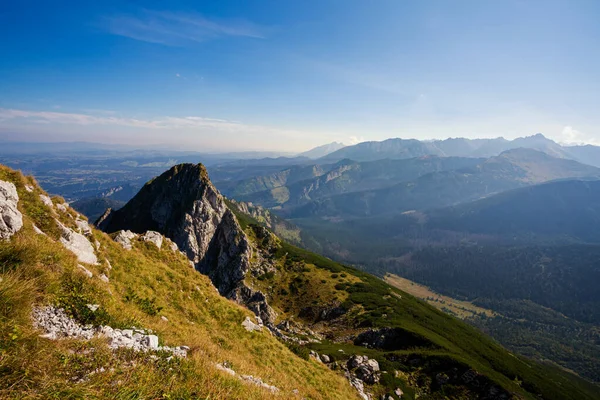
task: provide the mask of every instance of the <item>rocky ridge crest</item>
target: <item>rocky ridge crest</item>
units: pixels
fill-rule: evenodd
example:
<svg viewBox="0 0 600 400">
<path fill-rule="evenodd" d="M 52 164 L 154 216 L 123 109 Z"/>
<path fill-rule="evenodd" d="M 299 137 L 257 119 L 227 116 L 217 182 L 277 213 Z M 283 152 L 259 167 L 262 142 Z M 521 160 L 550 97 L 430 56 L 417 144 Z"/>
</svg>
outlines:
<svg viewBox="0 0 600 400">
<path fill-rule="evenodd" d="M 181 164 L 174 167 L 146 184 L 135 197 L 122 208 L 116 211 L 109 210 L 95 223 L 98 228 L 108 233 L 117 233 L 117 237 L 123 236 L 123 231 L 130 231 L 137 234 L 145 234 L 149 231 L 158 232 L 175 243 L 180 251 L 186 255 L 196 270 L 208 276 L 222 295 L 247 306 L 272 330 L 278 330 L 274 325 L 276 315 L 272 308 L 267 304 L 265 295 L 247 285 L 243 280 L 251 269 L 261 267 L 250 262 L 253 252 L 251 244 L 232 211 L 228 208 L 223 197 L 210 181 L 205 168 L 202 164 Z"/>
</svg>

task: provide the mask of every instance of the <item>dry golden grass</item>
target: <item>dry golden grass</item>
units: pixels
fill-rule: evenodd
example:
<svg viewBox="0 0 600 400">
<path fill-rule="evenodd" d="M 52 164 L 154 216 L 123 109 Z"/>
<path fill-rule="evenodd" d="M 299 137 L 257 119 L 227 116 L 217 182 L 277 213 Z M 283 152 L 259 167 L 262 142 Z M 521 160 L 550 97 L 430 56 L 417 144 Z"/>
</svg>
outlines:
<svg viewBox="0 0 600 400">
<path fill-rule="evenodd" d="M 40 189 L 36 187 L 34 194 L 27 192 L 23 185 L 36 182 L 0 166 L 0 179 L 15 182 L 21 199 L 19 207 L 25 216 L 23 229 L 8 242 L 0 242 L 0 398 L 37 399 L 279 399 L 352 399 L 358 396 L 342 376 L 313 361 L 306 361 L 295 355 L 268 332 L 247 332 L 240 324 L 251 313 L 244 308 L 219 296 L 209 279 L 193 270 L 183 255 L 173 252 L 166 246 L 159 250 L 152 244 L 136 242 L 133 250 L 126 251 L 101 232 L 93 231 L 94 238 L 100 242 L 99 266 L 85 266 L 95 275 L 90 280 L 78 271 L 76 257 L 58 243 L 53 218 L 72 226 L 71 216 L 44 206 L 39 199 Z M 150 354 L 121 350 L 113 353 L 101 338 L 86 342 L 74 340 L 51 341 L 40 337 L 31 325 L 30 314 L 32 305 L 68 303 L 97 302 L 103 312 L 89 317 L 116 327 L 137 326 L 154 330 L 166 346 L 187 345 L 192 349 L 186 359 L 167 359 L 168 354 L 158 354 L 158 360 L 151 359 Z M 226 361 L 240 374 L 254 375 L 281 389 L 277 395 L 216 370 L 215 364 Z M 48 237 L 33 233 L 32 222 L 47 232 Z M 109 283 L 102 282 L 98 277 L 102 272 L 109 276 Z M 146 302 L 132 301 L 132 294 Z"/>
</svg>

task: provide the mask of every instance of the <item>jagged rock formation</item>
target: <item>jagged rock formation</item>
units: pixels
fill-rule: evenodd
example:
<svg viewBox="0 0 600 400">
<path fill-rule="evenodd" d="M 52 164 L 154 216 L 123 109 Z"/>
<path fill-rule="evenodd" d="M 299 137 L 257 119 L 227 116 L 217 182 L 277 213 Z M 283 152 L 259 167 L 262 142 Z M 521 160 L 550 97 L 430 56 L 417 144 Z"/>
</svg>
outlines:
<svg viewBox="0 0 600 400">
<path fill-rule="evenodd" d="M 275 312 L 267 305 L 265 295 L 248 287 L 244 282 L 244 278 L 252 267 L 250 262 L 252 251 L 250 243 L 231 210 L 229 210 L 222 196 L 209 180 L 206 170 L 202 164 L 181 164 L 173 167 L 168 171 L 145 185 L 135 197 L 122 208 L 116 211 L 108 210 L 95 224 L 102 230 L 109 233 L 128 230 L 138 234 L 145 234 L 149 231 L 155 231 L 172 240 L 177 246 L 192 262 L 197 270 L 209 276 L 221 294 L 246 305 L 260 317 L 268 327 L 274 327 Z"/>
<path fill-rule="evenodd" d="M 17 206 L 19 199 L 15 185 L 12 182 L 0 181 L 0 240 L 4 240 L 8 239 L 22 228 L 23 224 L 22 215 L 18 210 Z"/>
</svg>

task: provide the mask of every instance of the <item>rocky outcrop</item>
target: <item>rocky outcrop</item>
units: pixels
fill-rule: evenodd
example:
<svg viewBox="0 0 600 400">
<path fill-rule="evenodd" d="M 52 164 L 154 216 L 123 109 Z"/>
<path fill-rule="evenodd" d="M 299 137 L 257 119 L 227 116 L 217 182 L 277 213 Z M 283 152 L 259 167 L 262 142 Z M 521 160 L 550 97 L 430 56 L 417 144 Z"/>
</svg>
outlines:
<svg viewBox="0 0 600 400">
<path fill-rule="evenodd" d="M 120 244 L 123 248 L 127 250 L 131 250 L 133 248 L 133 244 L 130 242 L 138 237 L 137 236 L 136 234 L 128 230 L 122 230 L 124 231 L 119 231 L 114 238 L 114 241 Z"/>
<path fill-rule="evenodd" d="M 250 332 L 257 331 L 262 331 L 262 320 L 261 322 L 259 318 L 259 324 L 253 322 L 250 318 L 251 317 L 246 317 L 244 321 L 243 321 L 241 325 L 248 331 Z"/>
<path fill-rule="evenodd" d="M 46 307 L 37 307 L 33 309 L 32 316 L 33 323 L 36 328 L 45 332 L 42 337 L 54 340 L 66 338 L 89 340 L 95 337 L 100 337 L 108 339 L 108 344 L 111 349 L 115 350 L 119 348 L 128 348 L 138 351 L 166 351 L 171 353 L 176 356 L 185 357 L 189 348 L 186 346 L 172 347 L 164 346 L 159 346 L 159 339 L 156 335 L 150 334 L 144 330 L 135 328 L 129 329 L 114 329 L 109 326 L 104 326 L 94 327 L 90 325 L 83 325 L 68 316 L 62 308 L 48 306 Z M 100 306 L 88 303 L 88 308 L 94 313 Z"/>
<path fill-rule="evenodd" d="M 22 228 L 23 224 L 22 214 L 19 211 L 17 206 L 19 199 L 15 185 L 12 182 L 0 181 L 0 240 L 7 240 Z"/>
<path fill-rule="evenodd" d="M 153 243 L 159 250 L 162 246 L 163 240 L 163 236 L 159 233 L 154 231 L 147 231 L 144 235 L 140 236 L 143 241 Z"/>
<path fill-rule="evenodd" d="M 353 373 L 357 378 L 364 382 L 368 384 L 375 384 L 379 382 L 381 374 L 378 362 L 374 359 L 370 359 L 366 356 L 354 355 L 348 361 L 346 365 L 347 369 Z"/>
<path fill-rule="evenodd" d="M 78 233 L 67 227 L 57 220 L 56 222 L 61 231 L 60 242 L 69 250 L 75 254 L 80 262 L 90 264 L 96 264 L 98 263 L 96 254 L 92 245 L 88 238 L 82 234 Z"/>
<path fill-rule="evenodd" d="M 184 164 L 178 165 L 146 184 L 134 198 L 118 211 L 107 211 L 95 224 L 102 230 L 109 233 L 128 230 L 134 233 L 147 235 L 147 231 L 155 231 L 174 242 L 179 250 L 185 254 L 199 272 L 208 275 L 220 293 L 225 296 L 246 305 L 270 327 L 274 328 L 275 313 L 267 304 L 264 294 L 251 288 L 244 283 L 244 279 L 252 267 L 250 262 L 252 251 L 250 243 L 233 213 L 227 206 L 224 199 L 210 181 L 203 165 Z"/>
</svg>

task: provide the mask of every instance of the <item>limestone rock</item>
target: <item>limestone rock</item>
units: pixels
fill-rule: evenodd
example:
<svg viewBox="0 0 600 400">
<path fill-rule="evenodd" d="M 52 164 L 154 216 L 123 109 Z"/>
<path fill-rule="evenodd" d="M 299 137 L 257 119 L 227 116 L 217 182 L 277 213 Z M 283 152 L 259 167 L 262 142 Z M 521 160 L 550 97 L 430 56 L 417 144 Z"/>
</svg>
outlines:
<svg viewBox="0 0 600 400">
<path fill-rule="evenodd" d="M 101 281 L 105 282 L 106 283 L 110 282 L 109 281 L 109 279 L 105 274 L 101 274 L 99 277 Z"/>
<path fill-rule="evenodd" d="M 97 258 L 92 245 L 88 239 L 84 235 L 80 234 L 65 226 L 57 220 L 56 222 L 61 231 L 61 235 L 60 242 L 69 250 L 75 254 L 80 262 L 91 264 L 98 264 Z"/>
<path fill-rule="evenodd" d="M 34 191 L 34 187 L 31 185 L 25 185 L 25 190 L 28 192 L 32 192 Z"/>
<path fill-rule="evenodd" d="M 83 234 L 87 236 L 91 235 L 92 231 L 87 221 L 79 219 L 78 218 L 75 222 L 81 234 Z"/>
<path fill-rule="evenodd" d="M 257 331 L 262 331 L 262 327 L 261 326 L 256 324 L 248 317 L 246 317 L 246 319 L 242 322 L 242 326 L 248 331 L 250 332 Z"/>
<path fill-rule="evenodd" d="M 131 240 L 138 238 L 136 234 L 128 230 L 123 230 L 125 231 L 119 231 L 115 237 L 114 236 L 114 241 L 120 244 L 123 248 L 127 250 L 131 250 L 133 247 Z"/>
<path fill-rule="evenodd" d="M 155 231 L 147 231 L 144 235 L 140 236 L 143 241 L 154 243 L 157 247 L 159 249 L 161 248 L 163 241 L 163 236 L 159 233 Z"/>
<path fill-rule="evenodd" d="M 22 228 L 23 224 L 22 214 L 18 210 L 17 206 L 19 199 L 15 185 L 12 182 L 0 181 L 0 240 L 7 240 Z"/>
<path fill-rule="evenodd" d="M 40 194 L 39 196 L 41 201 L 42 201 L 46 206 L 53 207 L 53 203 L 50 197 L 46 195 Z"/>
<path fill-rule="evenodd" d="M 174 242 L 177 248 L 186 255 L 196 269 L 210 278 L 217 288 L 220 294 L 247 306 L 259 316 L 270 329 L 274 330 L 275 312 L 269 307 L 263 294 L 252 289 L 244 283 L 244 279 L 252 267 L 250 262 L 252 251 L 250 243 L 232 211 L 227 206 L 224 199 L 210 181 L 203 165 L 184 164 L 173 167 L 144 186 L 137 195 L 122 208 L 116 211 L 108 212 L 95 223 L 102 230 L 109 233 L 127 230 L 140 234 L 155 231 Z"/>
<path fill-rule="evenodd" d="M 143 330 L 126 329 L 122 330 L 113 328 L 109 326 L 104 326 L 94 327 L 90 325 L 84 326 L 79 323 L 68 316 L 63 309 L 47 306 L 49 307 L 34 307 L 32 314 L 33 325 L 37 328 L 45 332 L 42 336 L 49 339 L 71 338 L 89 340 L 95 337 L 103 337 L 108 339 L 110 348 L 114 350 L 123 347 L 132 349 L 135 351 L 167 351 L 178 357 L 186 357 L 189 350 L 188 346 L 171 347 L 159 345 L 159 339 L 156 335 L 148 334 Z M 98 309 L 98 305 L 90 305 L 87 307 L 94 312 Z"/>
</svg>

